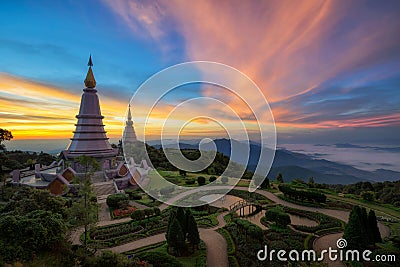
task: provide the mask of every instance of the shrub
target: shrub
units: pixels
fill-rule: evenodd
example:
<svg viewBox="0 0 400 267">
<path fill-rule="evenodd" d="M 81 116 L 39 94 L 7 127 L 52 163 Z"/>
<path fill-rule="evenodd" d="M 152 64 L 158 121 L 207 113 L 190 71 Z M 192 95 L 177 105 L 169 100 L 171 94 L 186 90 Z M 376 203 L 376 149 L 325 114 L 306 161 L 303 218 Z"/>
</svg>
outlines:
<svg viewBox="0 0 400 267">
<path fill-rule="evenodd" d="M 153 208 L 154 214 L 155 216 L 159 216 L 161 214 L 161 210 L 157 207 L 155 207 Z"/>
<path fill-rule="evenodd" d="M 162 188 L 160 191 L 160 194 L 163 195 L 167 195 L 173 192 L 174 191 L 174 187 L 173 186 L 169 186 L 169 187 Z"/>
<path fill-rule="evenodd" d="M 277 226 L 286 227 L 291 222 L 290 217 L 288 214 L 281 210 L 277 208 L 271 208 L 266 211 L 265 218 L 269 221 L 275 222 Z"/>
<path fill-rule="evenodd" d="M 118 209 L 127 207 L 129 203 L 129 198 L 127 194 L 122 194 L 118 193 L 120 194 L 113 194 L 108 196 L 106 202 L 109 207 Z"/>
<path fill-rule="evenodd" d="M 211 183 L 215 181 L 216 181 L 217 178 L 214 176 L 210 176 L 209 179 L 210 184 Z"/>
<path fill-rule="evenodd" d="M 186 181 L 185 179 L 185 184 L 190 185 L 191 185 L 195 184 L 195 180 L 193 179 L 187 179 Z"/>
<path fill-rule="evenodd" d="M 285 185 L 279 185 L 279 190 L 283 193 L 285 197 L 288 197 L 293 199 L 298 200 L 298 199 L 303 201 L 308 200 L 306 201 L 321 203 L 325 203 L 327 198 L 324 194 L 318 192 L 302 190 L 297 190 L 289 186 Z"/>
<path fill-rule="evenodd" d="M 174 257 L 162 252 L 146 252 L 137 256 L 141 259 L 139 260 L 144 260 L 149 263 L 153 265 L 151 266 L 158 267 L 182 267 L 183 265 Z"/>
<path fill-rule="evenodd" d="M 205 177 L 201 176 L 198 176 L 197 181 L 200 186 L 205 185 L 206 181 Z"/>
<path fill-rule="evenodd" d="M 131 219 L 138 221 L 140 221 L 145 218 L 145 214 L 143 210 L 135 210 L 135 211 L 131 213 Z"/>
</svg>

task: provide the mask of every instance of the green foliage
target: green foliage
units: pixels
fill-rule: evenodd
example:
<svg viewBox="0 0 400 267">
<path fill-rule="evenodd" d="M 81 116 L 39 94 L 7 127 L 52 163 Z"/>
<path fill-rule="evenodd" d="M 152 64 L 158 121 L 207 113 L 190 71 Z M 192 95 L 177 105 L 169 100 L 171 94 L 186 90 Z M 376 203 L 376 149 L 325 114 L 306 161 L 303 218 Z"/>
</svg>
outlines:
<svg viewBox="0 0 400 267">
<path fill-rule="evenodd" d="M 190 209 L 186 208 L 179 207 L 170 211 L 168 222 L 166 237 L 167 242 L 168 246 L 168 251 L 173 254 L 179 256 L 187 250 L 186 243 L 186 237 L 193 248 L 197 248 L 200 242 L 200 238 L 196 221 Z"/>
<path fill-rule="evenodd" d="M 140 259 L 145 261 L 155 267 L 183 267 L 183 266 L 178 260 L 171 256 L 165 253 L 159 252 L 146 252 L 138 255 L 137 255 Z"/>
<path fill-rule="evenodd" d="M 326 195 L 323 194 L 319 192 L 310 191 L 302 190 L 297 190 L 293 188 L 290 186 L 281 184 L 278 188 L 283 193 L 285 197 L 288 197 L 297 200 L 314 202 L 321 203 L 325 203 L 327 198 Z"/>
<path fill-rule="evenodd" d="M 51 250 L 61 242 L 63 242 L 67 228 L 60 214 L 54 214 L 50 211 L 36 210 L 24 215 L 2 215 L 0 218 L 0 259 L 10 262 L 20 259 L 27 260 L 31 258 L 33 254 L 36 254 L 44 250 Z"/>
<path fill-rule="evenodd" d="M 189 242 L 194 246 L 198 246 L 198 245 L 200 242 L 200 238 L 197 224 L 189 208 L 186 212 L 187 228 L 187 237 Z"/>
<path fill-rule="evenodd" d="M 351 212 L 350 211 L 349 221 L 345 229 L 343 237 L 347 240 L 347 249 L 367 249 L 368 245 L 372 245 L 376 243 L 381 241 L 381 238 L 377 224 L 375 213 L 370 211 L 368 216 L 365 208 L 360 208 L 359 206 L 355 206 Z"/>
<path fill-rule="evenodd" d="M 206 181 L 205 177 L 201 176 L 198 176 L 197 181 L 200 186 L 205 185 Z"/>
<path fill-rule="evenodd" d="M 126 194 L 118 193 L 116 194 L 112 194 L 107 197 L 106 202 L 109 207 L 116 209 L 120 208 L 124 208 L 128 206 L 129 202 L 129 196 Z"/>
<path fill-rule="evenodd" d="M 368 231 L 371 243 L 377 243 L 382 242 L 382 240 L 378 226 L 377 221 L 377 219 L 374 210 L 370 210 L 368 214 Z"/>
<path fill-rule="evenodd" d="M 362 191 L 360 195 L 362 199 L 364 199 L 366 201 L 370 202 L 374 200 L 375 196 L 374 192 L 372 191 Z"/>
<path fill-rule="evenodd" d="M 128 259 L 122 255 L 116 254 L 110 251 L 103 251 L 101 255 L 98 257 L 96 257 L 95 264 L 93 264 L 97 267 L 107 267 L 111 266 L 118 267 L 123 267 L 131 265 Z"/>
<path fill-rule="evenodd" d="M 268 189 L 270 186 L 270 182 L 268 178 L 267 177 L 255 176 L 255 185 L 258 186 L 263 189 Z"/>
<path fill-rule="evenodd" d="M 363 232 L 362 227 L 363 223 L 361 220 L 360 216 L 361 210 L 360 212 L 360 207 L 357 206 L 356 205 L 350 213 L 349 220 L 344 232 L 343 238 L 347 240 L 347 248 L 350 249 L 363 249 L 367 246 L 366 237 L 363 236 Z"/>
<path fill-rule="evenodd" d="M 130 216 L 131 216 L 131 219 L 136 221 L 140 221 L 144 219 L 145 217 L 146 216 L 144 211 L 140 209 L 133 211 Z"/>
<path fill-rule="evenodd" d="M 166 238 L 167 242 L 170 249 L 174 249 L 172 253 L 177 255 L 179 256 L 184 252 L 185 246 L 185 234 L 179 222 L 175 216 L 171 221 L 171 223 L 168 228 L 168 233 L 167 231 Z"/>
<path fill-rule="evenodd" d="M 197 182 L 193 179 L 186 179 L 185 182 L 185 184 L 190 185 L 196 184 L 194 183 Z"/>
<path fill-rule="evenodd" d="M 63 198 L 59 196 L 55 196 L 51 195 L 48 191 L 44 190 L 39 190 L 28 187 L 18 187 L 15 191 L 11 198 L 12 201 L 9 202 L 2 208 L 1 213 L 5 213 L 17 215 L 24 215 L 30 212 L 38 210 L 44 210 L 60 214 L 63 218 L 67 220 L 69 216 L 69 212 L 67 206 L 67 201 Z"/>
<path fill-rule="evenodd" d="M 162 188 L 160 191 L 160 194 L 166 196 L 167 196 L 173 192 L 174 191 L 174 187 L 173 186 L 169 186 L 169 187 Z"/>
<path fill-rule="evenodd" d="M 12 131 L 5 130 L 7 129 L 1 129 L 0 127 L 0 151 L 1 151 L 5 150 L 5 146 L 2 143 L 3 141 L 10 140 L 14 137 L 13 136 L 11 132 Z"/>
<path fill-rule="evenodd" d="M 307 218 L 314 221 L 318 222 L 318 226 L 295 225 L 293 225 L 294 228 L 300 231 L 314 233 L 318 234 L 322 234 L 321 230 L 332 229 L 329 231 L 337 232 L 343 230 L 344 227 L 343 222 L 338 219 L 325 215 L 325 214 L 308 211 L 296 209 L 284 206 L 282 208 L 285 212 Z"/>
<path fill-rule="evenodd" d="M 312 177 L 310 177 L 308 182 L 308 186 L 311 188 L 314 188 L 315 184 L 314 178 Z"/>
<path fill-rule="evenodd" d="M 209 179 L 210 184 L 211 183 L 215 181 L 216 181 L 217 178 L 214 176 L 210 176 Z"/>
<path fill-rule="evenodd" d="M 291 223 L 290 216 L 282 210 L 278 208 L 268 208 L 266 212 L 265 217 L 268 221 L 275 222 L 277 226 L 284 227 Z"/>
<path fill-rule="evenodd" d="M 126 189 L 124 190 L 127 195 L 128 195 L 130 200 L 138 200 L 142 199 L 142 197 L 138 192 L 128 188 L 129 189 Z"/>
<path fill-rule="evenodd" d="M 284 183 L 283 177 L 282 173 L 278 173 L 277 177 L 276 178 L 277 182 L 280 183 Z"/>
</svg>

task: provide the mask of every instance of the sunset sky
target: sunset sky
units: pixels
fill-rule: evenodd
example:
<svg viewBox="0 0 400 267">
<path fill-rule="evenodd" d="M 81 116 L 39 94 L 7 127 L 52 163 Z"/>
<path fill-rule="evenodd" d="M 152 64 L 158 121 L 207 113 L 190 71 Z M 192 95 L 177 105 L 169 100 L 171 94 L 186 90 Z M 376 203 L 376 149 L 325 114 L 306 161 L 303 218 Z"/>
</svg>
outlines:
<svg viewBox="0 0 400 267">
<path fill-rule="evenodd" d="M 399 145 L 400 141 L 400 1 L 182 1 L 125 1 L 106 0 L 102 1 L 39 1 L 0 1 L 0 128 L 10 129 L 16 139 L 71 138 L 76 120 L 89 54 L 93 55 L 94 71 L 108 137 L 120 137 L 127 104 L 140 84 L 157 72 L 174 64 L 195 60 L 215 61 L 229 65 L 241 71 L 255 81 L 270 104 L 277 125 L 278 142 L 361 142 Z M 242 118 L 249 112 L 221 88 L 203 85 L 186 87 L 176 91 L 159 104 L 160 119 L 180 101 L 199 96 L 215 97 L 233 105 Z M 218 127 L 211 122 L 193 122 L 186 137 L 208 136 L 217 137 L 219 133 Z M 133 107 L 135 126 L 141 128 L 140 106 Z M 158 131 L 161 125 L 152 125 L 154 132 Z"/>
</svg>

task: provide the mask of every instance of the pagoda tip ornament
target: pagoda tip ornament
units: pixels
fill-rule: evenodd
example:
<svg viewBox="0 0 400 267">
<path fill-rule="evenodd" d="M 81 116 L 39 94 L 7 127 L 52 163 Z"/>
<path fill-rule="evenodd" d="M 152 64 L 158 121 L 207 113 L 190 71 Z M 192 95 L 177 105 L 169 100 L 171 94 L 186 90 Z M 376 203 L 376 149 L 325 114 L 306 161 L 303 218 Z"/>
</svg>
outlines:
<svg viewBox="0 0 400 267">
<path fill-rule="evenodd" d="M 92 69 L 93 64 L 92 61 L 91 55 L 90 55 L 88 63 L 89 68 L 85 79 L 84 82 L 85 86 L 88 88 L 95 88 L 96 86 L 96 79 L 95 81 L 94 75 Z"/>
</svg>

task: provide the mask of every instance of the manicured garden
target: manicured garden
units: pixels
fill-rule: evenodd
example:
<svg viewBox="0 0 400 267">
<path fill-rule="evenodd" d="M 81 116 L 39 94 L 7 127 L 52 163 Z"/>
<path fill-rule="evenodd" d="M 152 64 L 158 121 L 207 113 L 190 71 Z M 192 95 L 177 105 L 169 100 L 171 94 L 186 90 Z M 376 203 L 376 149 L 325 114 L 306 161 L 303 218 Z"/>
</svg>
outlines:
<svg viewBox="0 0 400 267">
<path fill-rule="evenodd" d="M 137 209 L 130 215 L 132 219 L 131 221 L 99 227 L 94 227 L 89 230 L 87 237 L 88 246 L 95 248 L 104 248 L 117 246 L 126 243 L 161 233 L 165 232 L 167 230 L 168 220 L 171 208 L 169 208 L 161 212 L 158 208 L 150 208 L 142 210 Z M 202 227 L 212 227 L 218 225 L 217 217 L 219 213 L 219 210 L 212 207 L 199 207 L 196 209 L 192 209 L 192 212 L 197 224 Z M 84 240 L 84 234 L 80 239 Z"/>
</svg>

